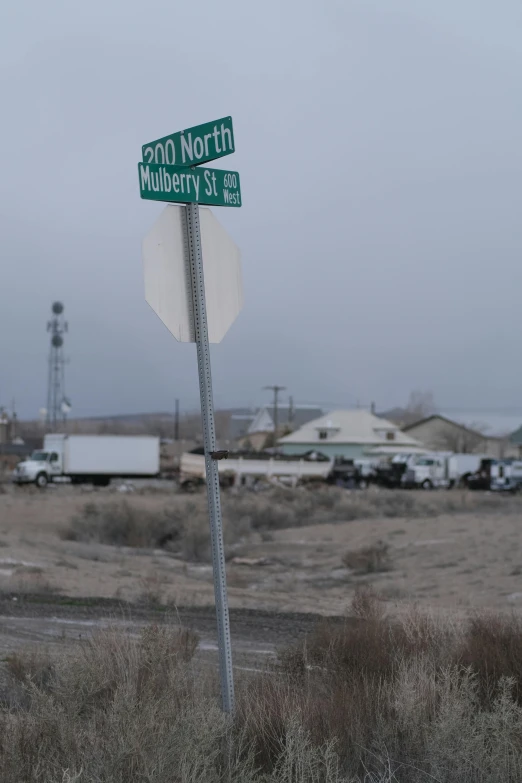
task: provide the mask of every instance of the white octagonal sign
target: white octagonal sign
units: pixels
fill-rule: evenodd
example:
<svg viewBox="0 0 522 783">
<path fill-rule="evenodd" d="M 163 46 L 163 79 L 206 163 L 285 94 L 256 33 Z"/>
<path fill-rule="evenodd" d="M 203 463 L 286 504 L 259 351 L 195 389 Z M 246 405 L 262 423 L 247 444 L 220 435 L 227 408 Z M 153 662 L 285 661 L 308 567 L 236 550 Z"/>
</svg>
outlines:
<svg viewBox="0 0 522 783">
<path fill-rule="evenodd" d="M 143 241 L 143 258 L 146 300 L 176 339 L 182 342 L 195 342 L 189 260 L 185 234 L 184 213 L 186 206 L 168 205 L 162 212 L 158 219 Z M 221 341 L 243 307 L 243 296 L 240 253 L 238 248 L 209 208 L 199 208 L 209 342 L 216 343 Z"/>
</svg>

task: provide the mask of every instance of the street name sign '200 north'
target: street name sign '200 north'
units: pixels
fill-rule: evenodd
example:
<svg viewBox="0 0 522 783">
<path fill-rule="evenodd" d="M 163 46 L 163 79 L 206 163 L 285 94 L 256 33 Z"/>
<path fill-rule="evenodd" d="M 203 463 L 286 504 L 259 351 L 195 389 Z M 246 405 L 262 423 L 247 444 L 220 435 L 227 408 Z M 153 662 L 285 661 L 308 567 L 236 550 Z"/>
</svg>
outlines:
<svg viewBox="0 0 522 783">
<path fill-rule="evenodd" d="M 144 163 L 184 166 L 193 166 L 212 161 L 224 156 L 231 154 L 235 151 L 232 121 L 231 116 L 217 120 L 174 133 L 142 146 L 142 159 Z"/>
<path fill-rule="evenodd" d="M 203 167 L 188 168 L 179 166 L 152 164 L 142 162 L 138 164 L 140 191 L 141 198 L 150 200 L 183 203 L 197 203 L 205 205 L 236 207 L 241 207 L 240 177 L 237 172 L 228 171 Z"/>
</svg>

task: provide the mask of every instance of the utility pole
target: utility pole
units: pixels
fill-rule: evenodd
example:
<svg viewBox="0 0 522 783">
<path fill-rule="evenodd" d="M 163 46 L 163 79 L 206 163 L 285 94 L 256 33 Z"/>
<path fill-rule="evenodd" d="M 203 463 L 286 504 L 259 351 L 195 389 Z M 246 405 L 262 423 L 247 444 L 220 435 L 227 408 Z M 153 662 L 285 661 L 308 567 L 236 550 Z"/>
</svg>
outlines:
<svg viewBox="0 0 522 783">
<path fill-rule="evenodd" d="M 179 441 L 179 399 L 175 399 L 175 409 L 174 432 L 174 439 L 175 441 Z"/>
<path fill-rule="evenodd" d="M 278 400 L 279 392 L 286 390 L 286 387 L 277 385 L 269 385 L 264 387 L 265 390 L 269 390 L 273 391 L 274 395 L 274 400 L 273 404 L 274 410 L 274 446 L 277 439 L 278 423 L 279 425 L 278 416 Z"/>
<path fill-rule="evenodd" d="M 294 414 L 294 403 L 293 396 L 289 396 L 289 405 L 288 422 L 289 426 L 293 426 Z"/>
<path fill-rule="evenodd" d="M 16 402 L 14 398 L 12 400 L 12 412 L 11 425 L 10 438 L 12 442 L 17 436 L 17 421 L 16 406 Z"/>
</svg>

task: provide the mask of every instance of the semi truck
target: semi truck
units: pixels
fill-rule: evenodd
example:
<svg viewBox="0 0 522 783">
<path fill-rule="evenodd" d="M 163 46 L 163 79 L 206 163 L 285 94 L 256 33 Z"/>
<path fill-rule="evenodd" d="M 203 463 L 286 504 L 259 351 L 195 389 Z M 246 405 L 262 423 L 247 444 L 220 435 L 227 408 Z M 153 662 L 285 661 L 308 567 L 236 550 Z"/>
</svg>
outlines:
<svg viewBox="0 0 522 783">
<path fill-rule="evenodd" d="M 436 452 L 422 455 L 410 457 L 401 478 L 401 486 L 428 489 L 441 488 L 450 488 L 457 485 L 466 485 L 469 477 L 478 470 L 484 455 L 448 453 L 444 452 Z"/>
<path fill-rule="evenodd" d="M 158 476 L 160 472 L 160 447 L 159 438 L 147 436 L 122 436 L 49 434 L 44 437 L 43 449 L 34 451 L 30 456 L 18 464 L 13 475 L 13 481 L 17 484 L 34 484 L 43 489 L 50 483 L 67 480 L 74 484 L 90 483 L 96 486 L 108 486 L 112 478 L 150 478 Z"/>
<path fill-rule="evenodd" d="M 469 489 L 480 490 L 487 490 L 503 492 L 519 492 L 522 488 L 522 461 L 514 459 L 499 459 L 485 458 L 481 460 L 480 465 L 476 472 L 470 476 L 468 483 Z"/>
</svg>

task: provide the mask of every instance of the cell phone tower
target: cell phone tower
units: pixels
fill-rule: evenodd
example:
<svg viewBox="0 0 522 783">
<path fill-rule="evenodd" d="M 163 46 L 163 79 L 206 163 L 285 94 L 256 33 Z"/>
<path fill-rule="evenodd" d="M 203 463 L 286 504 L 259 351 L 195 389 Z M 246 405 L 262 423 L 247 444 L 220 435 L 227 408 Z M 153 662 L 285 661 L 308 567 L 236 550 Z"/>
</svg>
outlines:
<svg viewBox="0 0 522 783">
<path fill-rule="evenodd" d="M 65 368 L 66 360 L 64 354 L 64 336 L 68 331 L 68 325 L 64 318 L 64 305 L 59 301 L 52 303 L 52 317 L 47 326 L 47 330 L 50 334 L 50 345 L 48 379 L 46 427 L 47 431 L 57 431 L 61 424 L 65 431 L 67 414 L 70 410 L 70 404 L 65 394 Z"/>
</svg>

